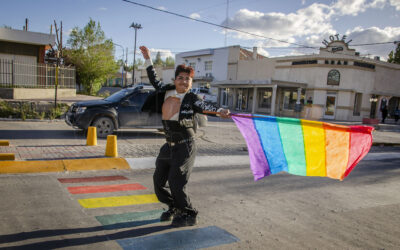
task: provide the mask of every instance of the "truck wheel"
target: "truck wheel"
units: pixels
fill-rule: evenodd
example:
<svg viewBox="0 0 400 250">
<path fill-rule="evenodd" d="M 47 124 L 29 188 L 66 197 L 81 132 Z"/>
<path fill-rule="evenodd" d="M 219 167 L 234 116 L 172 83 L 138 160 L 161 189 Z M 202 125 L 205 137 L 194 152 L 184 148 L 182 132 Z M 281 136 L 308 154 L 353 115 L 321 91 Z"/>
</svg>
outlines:
<svg viewBox="0 0 400 250">
<path fill-rule="evenodd" d="M 114 125 L 113 120 L 107 117 L 99 117 L 93 122 L 93 126 L 95 126 L 97 131 L 97 136 L 102 138 L 106 137 L 114 132 Z"/>
</svg>

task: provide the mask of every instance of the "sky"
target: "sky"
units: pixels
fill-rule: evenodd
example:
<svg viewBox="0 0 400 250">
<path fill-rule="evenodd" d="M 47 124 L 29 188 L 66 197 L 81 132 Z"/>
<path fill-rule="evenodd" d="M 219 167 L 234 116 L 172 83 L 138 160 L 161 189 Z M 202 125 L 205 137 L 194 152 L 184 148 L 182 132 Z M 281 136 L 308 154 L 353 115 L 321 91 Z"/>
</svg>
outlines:
<svg viewBox="0 0 400 250">
<path fill-rule="evenodd" d="M 22 29 L 25 24 L 25 17 L 29 20 L 28 31 L 50 33 L 50 26 L 56 21 L 58 27 L 61 21 L 63 25 L 63 44 L 67 46 L 68 36 L 73 28 L 82 28 L 89 22 L 90 18 L 99 23 L 106 36 L 116 44 L 115 51 L 116 59 L 121 59 L 128 48 L 128 65 L 133 63 L 135 32 L 130 26 L 133 22 L 141 25 L 142 29 L 137 29 L 137 51 L 136 58 L 141 58 L 138 47 L 145 44 L 150 49 L 153 57 L 158 50 L 163 58 L 187 51 L 238 45 L 249 50 L 256 46 L 259 52 L 269 57 L 318 53 L 324 39 L 328 40 L 331 35 L 347 36 L 346 42 L 350 41 L 349 46 L 367 57 L 379 56 L 385 60 L 390 52 L 395 49 L 394 41 L 400 41 L 400 0 L 281 0 L 277 1 L 265 0 L 109 0 L 72 0 L 66 1 L 34 0 L 0 0 L 0 27 L 8 26 L 14 29 Z M 195 19 L 193 20 L 166 13 L 158 10 L 171 12 Z M 379 43 L 392 42 L 387 44 L 367 45 L 361 44 Z M 226 26 L 234 29 L 227 31 L 219 26 Z M 133 3 L 143 4 L 150 7 L 144 7 Z M 211 25 L 203 22 L 215 24 Z"/>
</svg>

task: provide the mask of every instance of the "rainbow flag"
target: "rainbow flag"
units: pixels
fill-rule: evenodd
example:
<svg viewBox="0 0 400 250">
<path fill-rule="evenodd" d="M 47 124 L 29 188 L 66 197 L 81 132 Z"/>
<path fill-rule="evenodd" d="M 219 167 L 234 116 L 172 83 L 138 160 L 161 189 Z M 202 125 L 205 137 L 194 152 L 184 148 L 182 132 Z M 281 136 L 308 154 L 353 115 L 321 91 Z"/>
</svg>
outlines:
<svg viewBox="0 0 400 250">
<path fill-rule="evenodd" d="M 266 176 L 284 171 L 292 174 L 304 176 L 315 176 L 328 177 L 343 180 L 352 170 L 356 165 L 368 152 L 372 144 L 372 135 L 373 127 L 365 126 L 342 126 L 329 123 L 299 119 L 268 116 L 260 115 L 238 114 L 232 114 L 232 117 L 247 143 L 250 161 L 250 166 L 256 181 Z"/>
</svg>

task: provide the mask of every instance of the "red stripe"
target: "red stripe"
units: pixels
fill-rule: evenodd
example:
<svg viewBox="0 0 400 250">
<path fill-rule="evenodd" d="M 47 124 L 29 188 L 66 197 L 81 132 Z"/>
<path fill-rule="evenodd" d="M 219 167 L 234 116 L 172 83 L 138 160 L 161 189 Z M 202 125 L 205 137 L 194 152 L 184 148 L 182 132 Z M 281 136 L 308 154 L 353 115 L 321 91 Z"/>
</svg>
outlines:
<svg viewBox="0 0 400 250">
<path fill-rule="evenodd" d="M 101 182 L 106 181 L 123 180 L 127 180 L 129 179 L 123 176 L 97 176 L 99 177 L 94 177 L 76 178 L 58 178 L 59 182 L 64 183 L 72 183 L 89 182 Z"/>
<path fill-rule="evenodd" d="M 347 177 L 357 164 L 365 155 L 367 155 L 372 145 L 372 140 L 373 140 L 371 132 L 375 129 L 373 127 L 365 126 L 350 126 L 350 132 L 351 130 L 350 139 L 350 145 L 349 158 L 347 168 L 341 179 Z"/>
<path fill-rule="evenodd" d="M 78 194 L 97 193 L 115 192 L 122 191 L 143 190 L 147 188 L 141 185 L 142 184 L 135 183 L 133 184 L 121 184 L 111 185 L 91 186 L 86 186 L 68 187 L 69 192 L 72 194 Z"/>
</svg>

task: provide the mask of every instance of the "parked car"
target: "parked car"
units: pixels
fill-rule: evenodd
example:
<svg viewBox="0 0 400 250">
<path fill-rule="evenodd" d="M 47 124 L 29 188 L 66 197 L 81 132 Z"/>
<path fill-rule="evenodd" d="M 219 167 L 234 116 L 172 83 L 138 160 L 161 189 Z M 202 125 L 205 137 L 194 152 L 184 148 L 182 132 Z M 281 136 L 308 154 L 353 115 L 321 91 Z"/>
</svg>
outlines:
<svg viewBox="0 0 400 250">
<path fill-rule="evenodd" d="M 210 89 L 208 88 L 202 87 L 198 87 L 200 88 L 195 88 L 191 89 L 191 91 L 201 97 L 204 101 L 213 103 L 217 103 L 217 96 L 213 94 L 212 93 Z"/>
<path fill-rule="evenodd" d="M 72 104 L 66 114 L 65 119 L 66 123 L 72 127 L 86 130 L 90 126 L 95 126 L 96 128 L 98 137 L 105 137 L 108 135 L 121 128 L 143 128 L 162 129 L 161 114 L 157 113 L 142 112 L 142 106 L 147 98 L 155 89 L 151 86 L 137 86 L 125 88 L 102 100 L 83 101 Z M 207 116 L 200 114 L 196 114 L 194 128 L 196 131 L 198 126 L 202 127 L 207 125 Z"/>
</svg>

